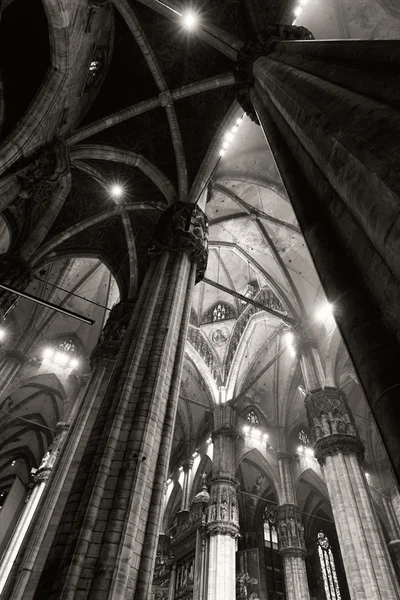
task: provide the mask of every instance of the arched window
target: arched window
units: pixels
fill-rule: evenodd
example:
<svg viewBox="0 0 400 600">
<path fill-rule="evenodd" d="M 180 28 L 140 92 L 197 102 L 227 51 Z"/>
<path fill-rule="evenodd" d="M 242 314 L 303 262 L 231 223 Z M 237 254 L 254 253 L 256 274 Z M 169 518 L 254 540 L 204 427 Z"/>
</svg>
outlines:
<svg viewBox="0 0 400 600">
<path fill-rule="evenodd" d="M 318 552 L 323 578 L 325 592 L 327 600 L 341 600 L 341 596 L 337 577 L 334 559 L 328 538 L 321 530 L 317 535 Z"/>
<path fill-rule="evenodd" d="M 277 510 L 275 504 L 267 504 L 263 515 L 264 549 L 266 578 L 268 597 L 271 596 L 278 600 L 284 599 L 284 580 L 282 562 L 279 553 L 277 523 Z"/>
<path fill-rule="evenodd" d="M 247 413 L 247 417 L 246 417 L 249 424 L 253 427 L 257 427 L 260 425 L 259 420 L 257 413 L 253 410 L 251 410 Z"/>
</svg>

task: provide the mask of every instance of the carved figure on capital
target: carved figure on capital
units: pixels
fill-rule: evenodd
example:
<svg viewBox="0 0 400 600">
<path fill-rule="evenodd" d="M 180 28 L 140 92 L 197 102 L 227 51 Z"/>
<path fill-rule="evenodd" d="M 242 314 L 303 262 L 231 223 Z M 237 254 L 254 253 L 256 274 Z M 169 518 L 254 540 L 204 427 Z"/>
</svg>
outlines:
<svg viewBox="0 0 400 600">
<path fill-rule="evenodd" d="M 187 252 L 191 258 L 197 265 L 197 270 L 196 283 L 200 281 L 203 277 L 207 266 L 208 254 L 208 221 L 206 215 L 197 205 L 183 202 L 176 202 L 165 211 L 161 217 L 154 233 L 153 243 L 149 250 L 150 255 L 157 255 L 166 250 L 174 252 L 183 251 Z"/>
<path fill-rule="evenodd" d="M 99 337 L 97 345 L 93 351 L 90 358 L 92 367 L 100 360 L 104 358 L 112 359 L 116 358 L 126 334 L 128 325 L 131 317 L 134 305 L 132 301 L 118 303 L 111 309 L 109 317 Z"/>
<path fill-rule="evenodd" d="M 53 142 L 39 149 L 32 157 L 28 165 L 20 170 L 16 176 L 23 189 L 22 196 L 27 197 L 32 196 L 38 185 L 46 181 L 55 184 L 59 182 L 62 177 L 68 173 L 70 166 L 69 159 L 66 146 L 60 138 L 56 138 Z"/>
</svg>

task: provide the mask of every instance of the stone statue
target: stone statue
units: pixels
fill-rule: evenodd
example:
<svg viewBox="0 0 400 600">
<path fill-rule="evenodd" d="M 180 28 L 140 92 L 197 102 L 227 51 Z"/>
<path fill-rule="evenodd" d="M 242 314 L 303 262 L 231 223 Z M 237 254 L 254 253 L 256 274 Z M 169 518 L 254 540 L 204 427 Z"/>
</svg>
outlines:
<svg viewBox="0 0 400 600">
<path fill-rule="evenodd" d="M 352 435 L 357 435 L 357 433 L 353 424 L 352 423 L 348 414 L 344 414 L 346 415 L 343 415 L 343 418 L 345 430 L 346 433 Z"/>
<path fill-rule="evenodd" d="M 315 439 L 319 439 L 323 434 L 320 420 L 318 418 L 314 417 L 313 419 L 314 427 L 314 433 Z"/>
<path fill-rule="evenodd" d="M 291 544 L 293 545 L 297 545 L 297 529 L 295 519 L 292 517 L 291 516 L 289 520 L 291 539 Z"/>
<path fill-rule="evenodd" d="M 288 544 L 288 536 L 287 525 L 286 521 L 281 521 L 279 527 L 281 543 L 282 547 L 286 547 Z"/>
<path fill-rule="evenodd" d="M 323 412 L 321 414 L 321 423 L 323 434 L 324 435 L 330 435 L 331 433 L 330 425 L 328 420 L 328 416 L 327 413 Z"/>
<path fill-rule="evenodd" d="M 300 545 L 301 545 L 303 548 L 305 544 L 304 533 L 304 526 L 301 522 L 299 523 L 298 524 L 298 528 Z"/>
<path fill-rule="evenodd" d="M 338 420 L 336 416 L 331 412 L 328 413 L 328 418 L 331 428 L 332 433 L 336 433 L 337 431 L 337 426 Z"/>
</svg>

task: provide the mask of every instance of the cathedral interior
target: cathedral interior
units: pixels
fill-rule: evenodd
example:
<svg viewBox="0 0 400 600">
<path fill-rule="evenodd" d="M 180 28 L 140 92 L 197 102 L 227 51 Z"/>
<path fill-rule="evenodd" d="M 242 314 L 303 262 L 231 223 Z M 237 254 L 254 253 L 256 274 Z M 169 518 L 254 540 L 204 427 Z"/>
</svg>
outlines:
<svg viewBox="0 0 400 600">
<path fill-rule="evenodd" d="M 0 600 L 395 600 L 400 598 L 400 127 L 400 3 L 396 0 L 117 0 L 1 0 L 0 15 Z"/>
</svg>

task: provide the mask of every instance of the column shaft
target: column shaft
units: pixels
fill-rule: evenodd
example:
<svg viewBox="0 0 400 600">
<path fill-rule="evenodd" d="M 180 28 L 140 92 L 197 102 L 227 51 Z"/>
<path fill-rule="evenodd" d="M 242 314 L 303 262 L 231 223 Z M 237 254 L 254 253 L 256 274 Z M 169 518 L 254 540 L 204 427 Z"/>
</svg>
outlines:
<svg viewBox="0 0 400 600">
<path fill-rule="evenodd" d="M 179 203 L 170 207 L 162 216 L 155 233 L 151 262 L 130 320 L 117 361 L 116 372 L 105 395 L 89 438 L 63 516 L 35 597 L 40 598 L 71 600 L 83 593 L 87 599 L 147 599 L 150 593 L 159 531 L 162 500 L 177 408 L 184 349 L 190 312 L 190 298 L 195 278 L 200 279 L 205 269 L 207 258 L 206 234 L 207 226 L 205 215 L 194 205 Z"/>
<path fill-rule="evenodd" d="M 213 441 L 214 445 L 212 477 L 207 520 L 207 533 L 209 538 L 208 562 L 206 600 L 218 600 L 222 597 L 226 600 L 236 600 L 236 541 L 239 536 L 238 503 L 236 490 L 237 486 L 235 479 L 235 451 L 236 439 L 234 410 L 227 404 L 214 408 L 214 426 Z"/>
<path fill-rule="evenodd" d="M 400 80 L 397 73 L 400 62 L 400 45 L 394 40 L 342 41 L 292 41 L 313 37 L 302 27 L 276 26 L 260 34 L 255 42 L 247 44 L 239 55 L 237 80 L 247 85 L 248 97 L 242 95 L 243 105 L 253 117 L 250 98 L 273 153 L 328 299 L 336 305 L 335 315 L 386 446 L 398 479 L 400 481 L 400 440 L 397 434 L 400 421 L 400 407 L 397 399 L 400 382 L 398 363 L 400 351 L 397 335 L 400 328 L 400 268 L 398 259 L 399 233 L 400 180 L 399 157 L 396 149 L 400 126 Z"/>
</svg>

